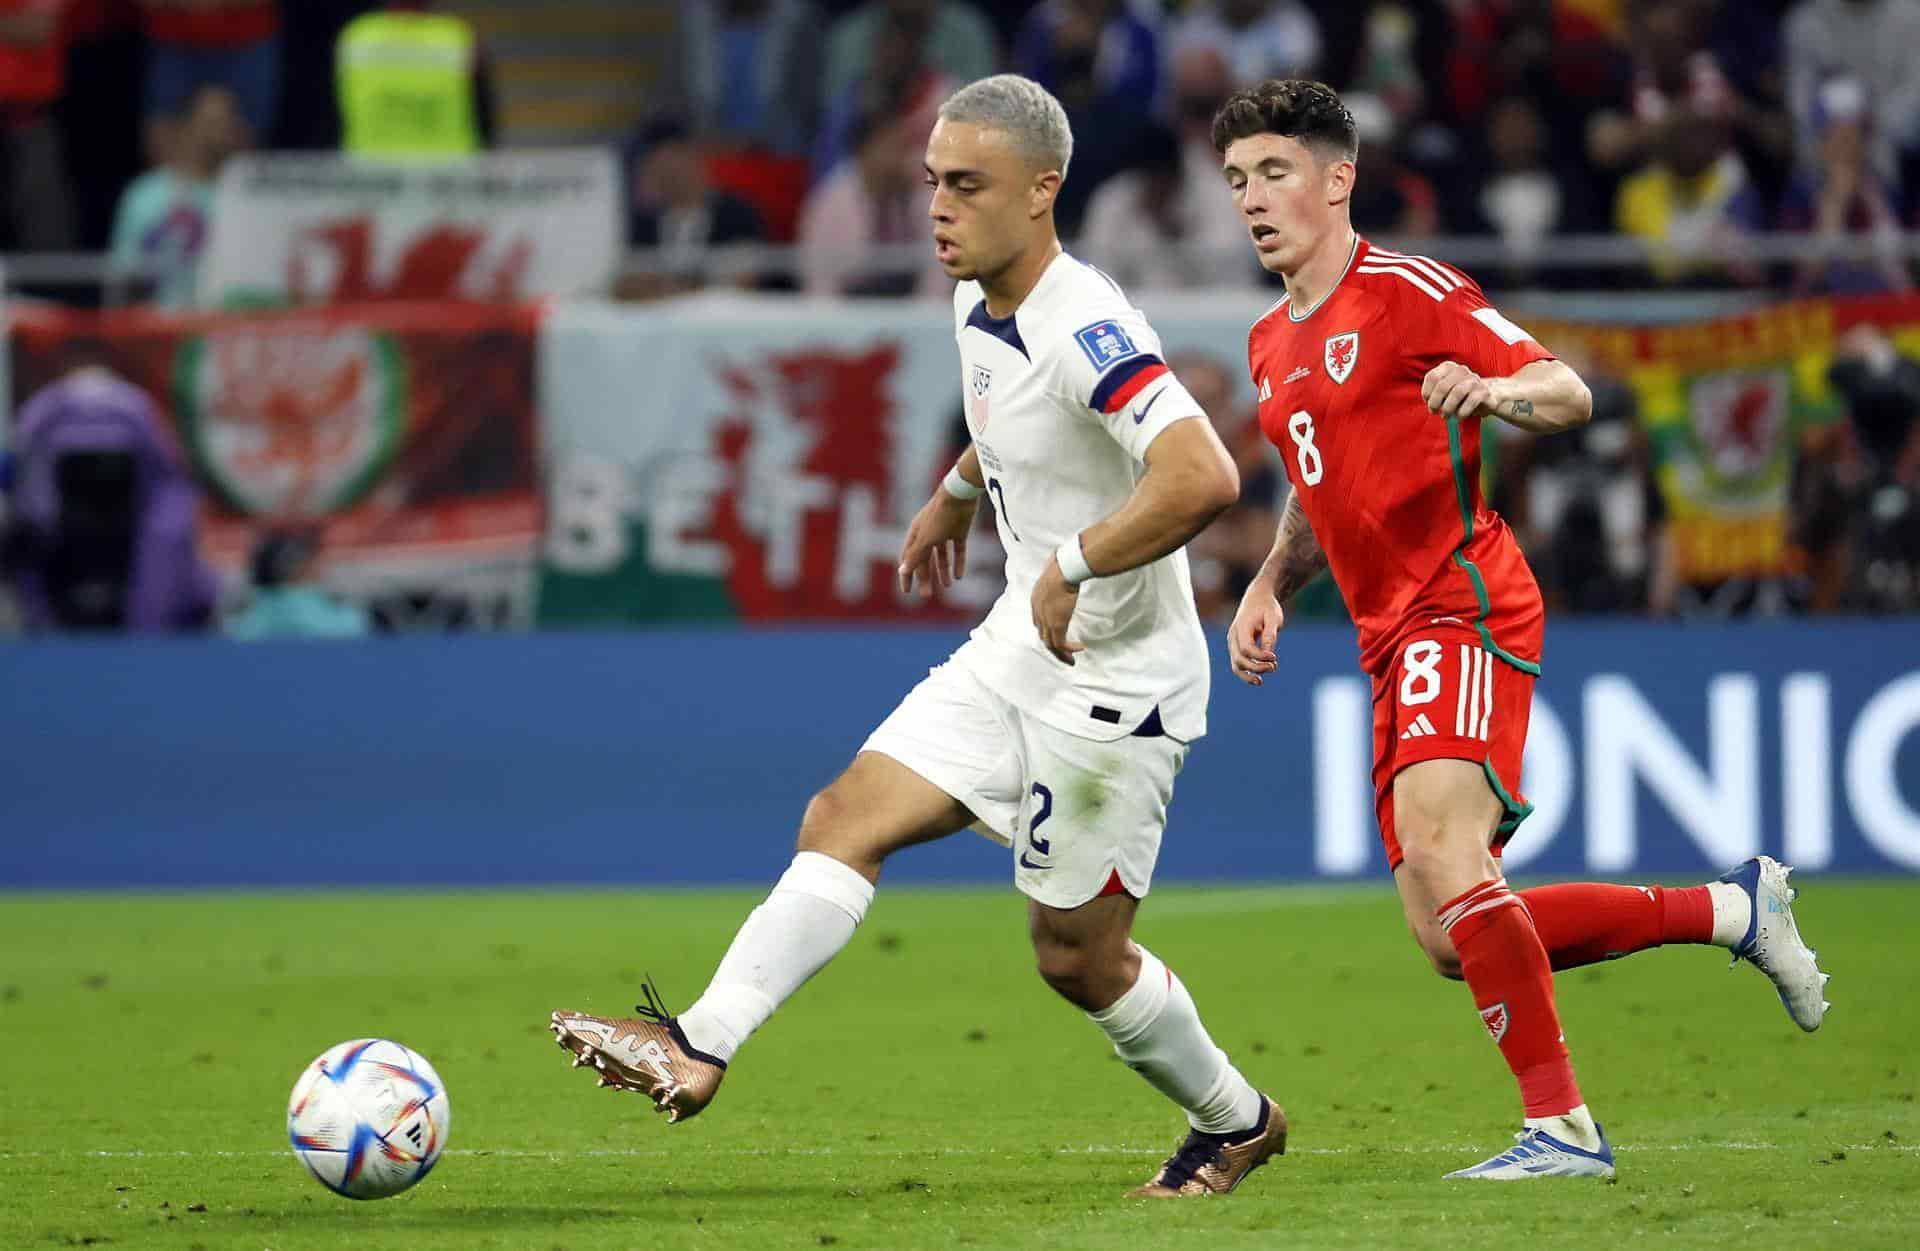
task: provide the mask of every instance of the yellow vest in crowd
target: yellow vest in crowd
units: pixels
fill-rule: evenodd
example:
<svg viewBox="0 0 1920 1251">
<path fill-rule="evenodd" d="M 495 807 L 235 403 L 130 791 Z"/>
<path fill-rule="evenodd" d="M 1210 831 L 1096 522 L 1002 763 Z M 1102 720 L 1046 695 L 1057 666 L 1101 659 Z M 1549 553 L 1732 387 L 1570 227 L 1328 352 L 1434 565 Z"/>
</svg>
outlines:
<svg viewBox="0 0 1920 1251">
<path fill-rule="evenodd" d="M 343 116 L 343 150 L 354 155 L 392 157 L 458 156 L 479 150 L 472 81 L 476 45 L 471 28 L 460 18 L 435 14 L 378 12 L 355 18 L 342 33 L 336 49 L 337 88 Z"/>
</svg>

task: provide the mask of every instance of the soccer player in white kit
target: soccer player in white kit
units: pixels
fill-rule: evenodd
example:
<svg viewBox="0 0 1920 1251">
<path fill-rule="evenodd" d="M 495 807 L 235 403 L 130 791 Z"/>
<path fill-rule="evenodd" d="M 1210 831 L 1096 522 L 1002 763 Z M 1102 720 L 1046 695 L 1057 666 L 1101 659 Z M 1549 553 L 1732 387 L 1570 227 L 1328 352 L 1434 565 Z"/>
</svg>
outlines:
<svg viewBox="0 0 1920 1251">
<path fill-rule="evenodd" d="M 1213 1044 L 1179 978 L 1129 936 L 1136 908 L 1149 889 L 1175 777 L 1205 725 L 1209 662 L 1182 547 L 1237 498 L 1237 472 L 1204 413 L 1162 361 L 1157 335 L 1111 280 L 1061 250 L 1052 209 L 1071 156 L 1071 133 L 1061 104 L 1032 80 L 1003 74 L 973 83 L 944 102 L 925 157 L 936 259 L 957 280 L 954 310 L 971 444 L 912 523 L 899 564 L 902 589 L 931 592 L 960 578 L 979 496 L 990 495 L 1006 558 L 1006 590 L 965 644 L 918 685 L 871 736 L 848 769 L 807 806 L 791 867 L 745 922 L 700 1000 L 675 1018 L 651 990 L 636 1019 L 553 1013 L 555 1038 L 606 1085 L 644 1092 L 676 1122 L 710 1103 L 737 1048 L 796 990 L 845 946 L 868 908 L 884 859 L 895 850 L 976 826 L 1010 845 L 1041 977 L 1105 1031 L 1119 1056 L 1188 1114 L 1189 1134 L 1151 1180 L 1130 1193 L 1149 1198 L 1226 1192 L 1285 1145 L 1286 1117 Z"/>
</svg>

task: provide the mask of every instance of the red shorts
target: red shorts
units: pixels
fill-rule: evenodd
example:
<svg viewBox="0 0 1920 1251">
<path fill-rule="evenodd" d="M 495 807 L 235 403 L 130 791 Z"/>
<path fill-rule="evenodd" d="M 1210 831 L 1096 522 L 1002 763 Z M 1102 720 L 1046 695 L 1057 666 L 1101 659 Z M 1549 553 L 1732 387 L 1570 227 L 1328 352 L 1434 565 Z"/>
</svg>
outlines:
<svg viewBox="0 0 1920 1251">
<path fill-rule="evenodd" d="M 1393 784 L 1396 774 L 1412 765 L 1434 759 L 1461 759 L 1480 763 L 1506 811 L 1491 844 L 1496 856 L 1531 809 L 1518 789 L 1535 677 L 1483 649 L 1478 632 L 1465 625 L 1438 625 L 1411 634 L 1398 650 L 1390 670 L 1372 679 L 1374 748 L 1373 781 L 1378 822 L 1390 869 L 1397 869 L 1403 858 L 1394 827 Z"/>
</svg>

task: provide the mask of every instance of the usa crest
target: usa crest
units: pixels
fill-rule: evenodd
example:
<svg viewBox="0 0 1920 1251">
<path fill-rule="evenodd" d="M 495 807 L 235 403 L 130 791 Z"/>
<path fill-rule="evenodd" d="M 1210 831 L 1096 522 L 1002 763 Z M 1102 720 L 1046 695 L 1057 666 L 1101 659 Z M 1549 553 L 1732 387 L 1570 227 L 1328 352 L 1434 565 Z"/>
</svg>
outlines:
<svg viewBox="0 0 1920 1251">
<path fill-rule="evenodd" d="M 975 430 L 984 430 L 988 420 L 988 397 L 991 385 L 991 371 L 984 366 L 976 365 L 971 370 L 969 407 Z"/>
<path fill-rule="evenodd" d="M 1359 332 L 1348 332 L 1330 337 L 1325 342 L 1325 366 L 1328 374 L 1336 384 L 1343 384 L 1356 365 L 1359 339 Z"/>
</svg>

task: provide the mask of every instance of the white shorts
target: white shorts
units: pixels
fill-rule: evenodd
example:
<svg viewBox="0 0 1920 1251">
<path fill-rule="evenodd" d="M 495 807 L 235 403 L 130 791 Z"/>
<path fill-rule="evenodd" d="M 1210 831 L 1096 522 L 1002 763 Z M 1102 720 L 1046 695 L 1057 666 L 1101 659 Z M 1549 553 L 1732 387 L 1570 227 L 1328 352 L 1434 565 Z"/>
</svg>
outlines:
<svg viewBox="0 0 1920 1251">
<path fill-rule="evenodd" d="M 931 670 L 864 743 L 863 750 L 883 754 L 901 763 L 967 807 L 978 820 L 977 829 L 1012 847 L 1017 889 L 1040 904 L 1063 909 L 1077 907 L 1101 894 L 1115 874 L 1128 894 L 1140 899 L 1148 893 L 1175 780 L 1189 747 L 1163 734 L 1102 742 L 1071 735 L 1032 718 L 988 688 L 961 665 L 949 662 Z"/>
</svg>

